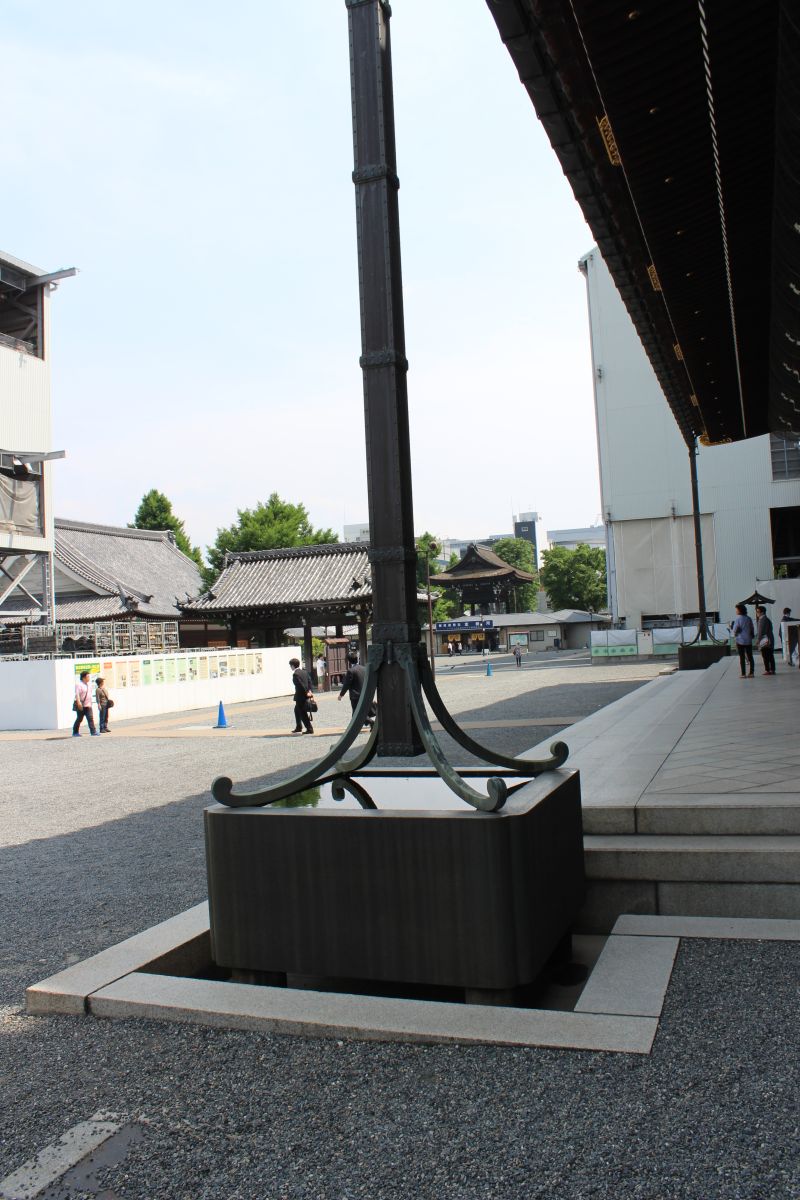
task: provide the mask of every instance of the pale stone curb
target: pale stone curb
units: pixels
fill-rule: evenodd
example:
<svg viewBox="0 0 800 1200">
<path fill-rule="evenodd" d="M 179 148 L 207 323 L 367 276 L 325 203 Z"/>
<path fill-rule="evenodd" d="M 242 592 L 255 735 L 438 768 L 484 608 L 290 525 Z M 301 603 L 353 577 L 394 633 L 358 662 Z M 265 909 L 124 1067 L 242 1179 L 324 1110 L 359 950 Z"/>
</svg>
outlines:
<svg viewBox="0 0 800 1200">
<path fill-rule="evenodd" d="M 742 918 L 644 915 L 623 915 L 618 918 L 611 935 L 628 935 L 664 937 L 780 941 L 800 941 L 800 920 L 772 918 Z"/>
<path fill-rule="evenodd" d="M 185 977 L 210 961 L 207 904 L 201 904 L 29 988 L 26 994 L 29 1013 L 90 1013 L 99 1017 L 137 1017 L 306 1036 L 345 1037 L 367 1040 L 473 1043 L 549 1047 L 648 1054 L 652 1048 L 680 937 L 800 940 L 800 920 L 670 917 L 626 915 L 619 918 L 573 1011 L 569 1012 L 348 995 L 213 981 Z"/>
<path fill-rule="evenodd" d="M 176 966 L 190 968 L 194 958 L 206 949 L 209 928 L 208 903 L 204 902 L 190 909 L 102 951 L 26 989 L 26 1010 L 31 1013 L 83 1013 L 86 1009 L 86 1002 L 91 993 L 132 972 L 159 962 L 166 956 L 181 956 L 175 960 Z"/>
<path fill-rule="evenodd" d="M 608 940 L 575 1007 L 575 1012 L 599 1013 L 638 1016 L 660 1017 L 679 942 L 679 938 L 611 935 Z"/>
<path fill-rule="evenodd" d="M 137 974 L 132 974 L 91 995 L 89 1009 L 96 1016 L 160 1019 L 285 1034 L 378 1040 L 536 1046 L 648 1054 L 659 1026 L 656 1019 L 573 1013 L 345 995 Z"/>
</svg>

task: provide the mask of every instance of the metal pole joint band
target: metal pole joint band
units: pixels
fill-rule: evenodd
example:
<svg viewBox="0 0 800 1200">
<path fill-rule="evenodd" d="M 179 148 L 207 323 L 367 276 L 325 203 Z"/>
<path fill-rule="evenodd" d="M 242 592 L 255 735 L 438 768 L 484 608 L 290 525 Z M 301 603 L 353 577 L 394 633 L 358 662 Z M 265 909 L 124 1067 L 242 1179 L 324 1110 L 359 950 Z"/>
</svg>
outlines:
<svg viewBox="0 0 800 1200">
<path fill-rule="evenodd" d="M 397 350 L 384 350 L 367 352 L 360 357 L 359 364 L 363 370 L 382 368 L 388 366 L 395 366 L 404 371 L 408 370 L 408 359 Z"/>
<path fill-rule="evenodd" d="M 399 189 L 400 184 L 398 175 L 386 164 L 374 164 L 353 170 L 352 175 L 353 183 L 357 185 L 386 179 L 395 189 Z"/>
<path fill-rule="evenodd" d="M 369 562 L 382 564 L 396 562 L 416 561 L 417 555 L 416 551 L 402 546 L 388 547 L 370 548 L 367 553 Z"/>
</svg>

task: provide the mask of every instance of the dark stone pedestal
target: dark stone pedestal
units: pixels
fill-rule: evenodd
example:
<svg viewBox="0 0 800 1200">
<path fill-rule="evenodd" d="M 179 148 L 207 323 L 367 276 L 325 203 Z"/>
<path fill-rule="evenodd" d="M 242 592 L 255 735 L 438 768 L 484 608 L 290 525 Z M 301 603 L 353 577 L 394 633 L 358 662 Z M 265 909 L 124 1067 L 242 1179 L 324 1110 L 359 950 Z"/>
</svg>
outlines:
<svg viewBox="0 0 800 1200">
<path fill-rule="evenodd" d="M 436 777 L 359 778 L 378 806 L 377 812 L 335 805 L 324 787 L 318 808 L 236 809 L 215 805 L 205 811 L 212 953 L 216 965 L 239 972 L 268 972 L 506 991 L 532 982 L 570 929 L 585 893 L 579 778 L 577 771 L 559 770 L 520 787 L 499 813 L 478 813 L 456 799 Z M 395 803 L 403 790 L 415 807 L 380 808 L 382 803 Z"/>
<path fill-rule="evenodd" d="M 730 655 L 730 648 L 728 642 L 720 645 L 692 644 L 680 645 L 678 649 L 678 664 L 679 670 L 697 670 L 704 669 Z"/>
</svg>

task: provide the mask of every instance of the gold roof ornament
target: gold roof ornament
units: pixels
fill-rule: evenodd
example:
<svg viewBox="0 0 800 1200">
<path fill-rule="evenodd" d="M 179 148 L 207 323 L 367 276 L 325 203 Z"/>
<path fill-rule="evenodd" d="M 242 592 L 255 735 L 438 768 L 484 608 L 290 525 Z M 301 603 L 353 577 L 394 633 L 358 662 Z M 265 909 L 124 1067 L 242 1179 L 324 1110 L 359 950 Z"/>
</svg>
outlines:
<svg viewBox="0 0 800 1200">
<path fill-rule="evenodd" d="M 610 163 L 615 166 L 621 166 L 622 162 L 619 150 L 608 116 L 604 114 L 602 117 L 596 118 L 597 123 Z"/>
</svg>

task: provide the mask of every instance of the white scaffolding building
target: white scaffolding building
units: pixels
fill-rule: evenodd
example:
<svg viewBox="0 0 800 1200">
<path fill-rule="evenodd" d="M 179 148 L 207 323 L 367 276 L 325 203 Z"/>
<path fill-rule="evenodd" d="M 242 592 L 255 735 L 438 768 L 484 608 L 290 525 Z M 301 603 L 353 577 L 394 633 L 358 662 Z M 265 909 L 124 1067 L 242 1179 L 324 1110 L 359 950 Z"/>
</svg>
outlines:
<svg viewBox="0 0 800 1200">
<path fill-rule="evenodd" d="M 8 615 L 18 603 L 20 610 L 39 610 L 43 623 L 52 623 L 54 612 L 53 552 L 54 532 L 50 461 L 64 454 L 53 449 L 49 348 L 49 298 L 59 279 L 75 274 L 75 268 L 47 273 L 0 251 L 0 607 Z"/>
</svg>

